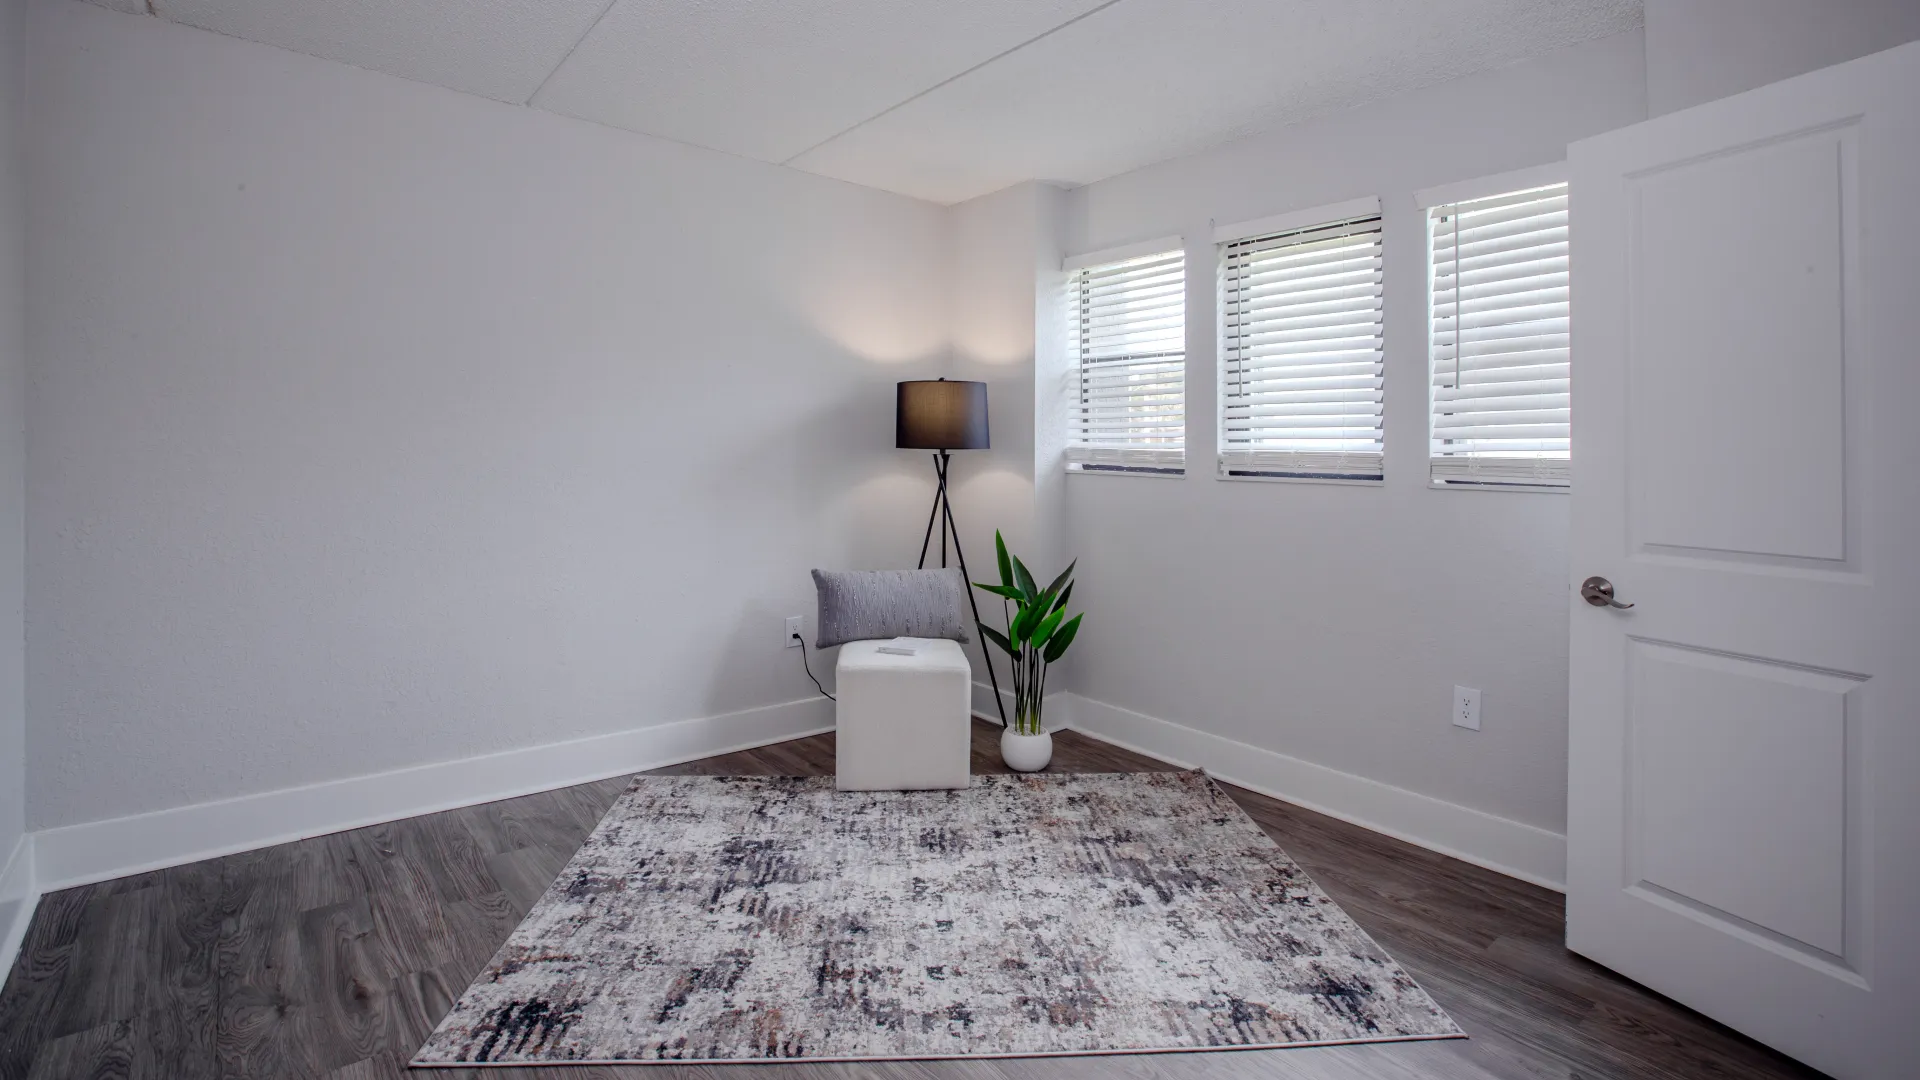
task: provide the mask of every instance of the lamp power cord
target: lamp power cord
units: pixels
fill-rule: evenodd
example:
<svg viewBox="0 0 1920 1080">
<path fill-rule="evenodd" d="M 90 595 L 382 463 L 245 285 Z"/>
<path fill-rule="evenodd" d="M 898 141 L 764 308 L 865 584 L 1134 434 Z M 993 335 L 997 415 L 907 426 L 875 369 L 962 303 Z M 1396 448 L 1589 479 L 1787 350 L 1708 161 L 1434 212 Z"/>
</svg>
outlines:
<svg viewBox="0 0 1920 1080">
<path fill-rule="evenodd" d="M 823 696 L 830 700 L 838 701 L 835 695 L 827 692 L 817 678 L 813 674 L 808 663 L 806 643 L 802 634 L 796 632 L 793 636 L 800 646 L 803 666 L 809 678 Z"/>
</svg>

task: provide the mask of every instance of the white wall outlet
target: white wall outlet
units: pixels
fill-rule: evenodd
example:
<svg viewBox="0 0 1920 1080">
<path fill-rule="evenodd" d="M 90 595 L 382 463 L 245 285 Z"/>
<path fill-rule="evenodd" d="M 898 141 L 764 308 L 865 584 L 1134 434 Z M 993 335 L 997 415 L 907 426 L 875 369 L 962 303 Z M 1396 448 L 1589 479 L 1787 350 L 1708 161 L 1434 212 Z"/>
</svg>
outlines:
<svg viewBox="0 0 1920 1080">
<path fill-rule="evenodd" d="M 1473 688 L 1454 686 L 1452 722 L 1455 726 L 1477 731 L 1481 729 L 1480 712 L 1480 690 Z"/>
<path fill-rule="evenodd" d="M 803 616 L 790 616 L 785 619 L 785 632 L 784 647 L 801 647 L 803 628 L 802 624 Z"/>
</svg>

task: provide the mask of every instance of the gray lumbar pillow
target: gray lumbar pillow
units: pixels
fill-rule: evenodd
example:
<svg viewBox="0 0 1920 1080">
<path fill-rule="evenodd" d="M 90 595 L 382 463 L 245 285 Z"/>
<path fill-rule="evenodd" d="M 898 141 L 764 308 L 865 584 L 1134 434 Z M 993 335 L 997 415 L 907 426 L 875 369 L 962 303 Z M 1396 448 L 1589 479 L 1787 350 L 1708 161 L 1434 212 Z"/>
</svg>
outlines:
<svg viewBox="0 0 1920 1080">
<path fill-rule="evenodd" d="M 826 648 L 852 641 L 902 637 L 943 638 L 967 643 L 966 582 L 959 569 L 888 571 L 828 571 L 812 570 L 818 593 L 816 648 Z"/>
</svg>

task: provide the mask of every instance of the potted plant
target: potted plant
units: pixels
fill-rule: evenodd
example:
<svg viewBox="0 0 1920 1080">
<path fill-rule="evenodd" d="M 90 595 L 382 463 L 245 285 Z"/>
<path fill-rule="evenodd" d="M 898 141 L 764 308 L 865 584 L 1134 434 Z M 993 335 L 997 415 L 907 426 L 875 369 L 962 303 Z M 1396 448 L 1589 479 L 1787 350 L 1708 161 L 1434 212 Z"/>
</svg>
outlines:
<svg viewBox="0 0 1920 1080">
<path fill-rule="evenodd" d="M 974 583 L 975 587 L 1001 597 L 1008 631 L 1004 633 L 982 624 L 983 636 L 1009 655 L 1015 704 L 1013 723 L 1002 732 L 1001 747 L 1004 762 L 1018 772 L 1043 770 L 1052 758 L 1052 736 L 1044 730 L 1042 713 L 1048 666 L 1065 653 L 1077 634 L 1083 615 L 1066 616 L 1073 585 L 1072 577 L 1077 560 L 1042 591 L 1028 569 L 1017 557 L 1010 557 L 1001 534 L 996 530 L 996 552 L 1001 584 Z"/>
</svg>

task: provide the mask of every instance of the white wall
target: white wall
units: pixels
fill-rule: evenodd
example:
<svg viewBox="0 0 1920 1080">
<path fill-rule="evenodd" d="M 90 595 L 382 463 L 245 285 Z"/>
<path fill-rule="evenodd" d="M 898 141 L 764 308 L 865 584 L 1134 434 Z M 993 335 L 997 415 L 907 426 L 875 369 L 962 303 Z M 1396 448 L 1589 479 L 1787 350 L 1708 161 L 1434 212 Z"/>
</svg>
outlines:
<svg viewBox="0 0 1920 1080">
<path fill-rule="evenodd" d="M 1660 115 L 1872 53 L 1920 38 L 1920 3 L 1915 0 L 1647 0 L 1645 7 L 1649 104 L 1652 115 Z"/>
<path fill-rule="evenodd" d="M 1066 193 L 1053 186 L 1030 181 L 950 208 L 954 240 L 952 377 L 988 383 L 993 446 L 988 453 L 956 453 L 951 473 L 955 512 L 974 581 L 992 581 L 997 577 L 993 540 L 996 529 L 1004 534 L 1010 550 L 1039 574 L 1053 574 L 1064 568 L 1063 477 L 1039 463 L 1057 458 L 1061 424 L 1043 419 L 1061 407 L 1063 354 L 1059 340 L 1064 323 L 1054 290 L 1062 253 L 1060 233 Z M 991 626 L 1005 628 L 1000 602 L 981 593 L 981 615 Z M 978 650 L 974 651 L 976 683 L 988 681 Z M 991 700 L 981 699 L 975 708 L 992 715 Z"/>
<path fill-rule="evenodd" d="M 1088 623 L 1077 646 L 1073 687 L 1096 700 L 1547 830 L 1565 831 L 1568 498 L 1563 495 L 1429 490 L 1426 463 L 1425 231 L 1412 194 L 1422 188 L 1561 160 L 1568 142 L 1645 118 L 1644 51 L 1637 32 L 1095 183 L 1068 195 L 1068 249 L 1077 253 L 1180 232 L 1188 238 L 1188 476 L 1178 480 L 1079 473 L 1066 479 L 1067 534 L 1080 559 Z M 1386 218 L 1386 481 L 1379 487 L 1222 481 L 1214 476 L 1215 282 L 1210 226 L 1370 195 L 1383 198 Z M 1482 689 L 1484 731 L 1473 733 L 1448 725 L 1454 684 Z"/>
<path fill-rule="evenodd" d="M 5 943 L 18 898 L 9 895 L 7 865 L 25 831 L 25 726 L 23 613 L 25 440 L 23 398 L 26 386 L 24 310 L 24 230 L 26 222 L 21 127 L 27 77 L 22 0 L 0 0 L 0 959 L 8 955 Z"/>
<path fill-rule="evenodd" d="M 781 615 L 814 611 L 810 566 L 910 566 L 932 486 L 923 459 L 891 450 L 892 382 L 945 369 L 948 219 L 932 205 L 76 3 L 34 5 L 35 105 L 29 130 L 31 411 L 27 623 L 31 825 L 55 826 L 809 698 L 797 651 L 781 649 Z"/>
<path fill-rule="evenodd" d="M 35 109 L 26 136 L 33 217 L 23 226 L 19 153 L 0 156 L 0 638 L 21 601 L 22 539 L 31 539 L 25 618 L 31 826 L 50 827 L 764 706 L 811 695 L 794 653 L 777 647 L 780 616 L 813 610 L 807 567 L 910 565 L 931 491 L 925 455 L 889 450 L 892 381 L 941 374 L 990 381 L 996 449 L 955 459 L 956 501 L 978 578 L 989 572 L 993 527 L 1048 567 L 1079 555 L 1088 625 L 1059 683 L 1102 701 L 1551 830 L 1564 826 L 1566 498 L 1425 488 L 1423 252 L 1415 189 L 1554 160 L 1575 137 L 1767 81 L 1915 36 L 1915 5 L 1884 0 L 1648 0 L 1648 29 L 1066 192 L 1033 182 L 944 211 L 920 203 L 61 0 L 32 4 Z M 1366 195 L 1388 205 L 1388 480 L 1382 488 L 1219 482 L 1212 475 L 1213 326 L 1190 322 L 1191 475 L 1180 481 L 1060 473 L 1059 255 L 1181 231 L 1204 269 L 1210 225 Z M 0 849 L 21 829 L 22 674 L 18 633 L 0 652 Z M 1454 682 L 1485 690 L 1485 731 L 1467 734 L 1444 723 Z M 22 484 L 22 288 L 29 298 L 31 470 Z M 8 34 L 0 117 L 16 115 L 24 49 Z M 1190 310 L 1211 310 L 1212 275 L 1194 273 Z"/>
</svg>

